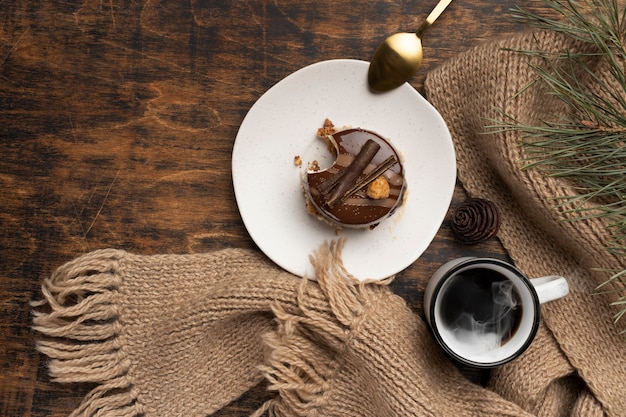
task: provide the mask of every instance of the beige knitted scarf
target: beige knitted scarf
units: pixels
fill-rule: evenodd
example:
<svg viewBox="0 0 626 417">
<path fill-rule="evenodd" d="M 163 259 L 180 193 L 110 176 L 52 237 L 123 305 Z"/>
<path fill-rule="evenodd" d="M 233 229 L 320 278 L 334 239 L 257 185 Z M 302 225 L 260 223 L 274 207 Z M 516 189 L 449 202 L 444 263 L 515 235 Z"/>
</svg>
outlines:
<svg viewBox="0 0 626 417">
<path fill-rule="evenodd" d="M 518 266 L 531 276 L 559 273 L 569 277 L 572 294 L 543 307 L 544 324 L 530 349 L 516 361 L 496 370 L 487 389 L 468 382 L 437 346 L 422 319 L 383 283 L 360 283 L 341 265 L 341 242 L 327 244 L 311 256 L 319 282 L 301 280 L 279 269 L 257 253 L 233 248 L 207 254 L 140 256 L 117 250 L 104 250 L 87 254 L 60 267 L 42 286 L 43 300 L 34 304 L 34 325 L 39 334 L 38 349 L 50 357 L 49 372 L 58 382 L 87 382 L 95 385 L 73 416 L 202 416 L 214 413 L 264 379 L 275 396 L 253 415 L 290 416 L 626 416 L 626 344 L 613 324 L 609 296 L 592 296 L 595 286 L 607 277 L 592 268 L 625 268 L 623 260 L 611 257 L 603 248 L 608 239 L 601 224 L 594 221 L 560 222 L 562 214 L 551 207 L 550 198 L 570 191 L 568 185 L 519 168 L 520 150 L 513 134 L 484 135 L 485 118 L 495 117 L 493 105 L 521 118 L 534 119 L 546 104 L 542 95 L 530 93 L 510 99 L 530 78 L 526 60 L 500 48 L 529 46 L 533 39 L 529 34 L 499 43 L 481 46 L 458 57 L 429 74 L 426 85 L 429 99 L 441 112 L 451 129 L 457 152 L 460 178 L 471 195 L 489 198 L 499 205 L 503 221 L 499 235 Z M 548 34 L 538 34 L 542 46 L 560 47 L 564 40 Z"/>
</svg>

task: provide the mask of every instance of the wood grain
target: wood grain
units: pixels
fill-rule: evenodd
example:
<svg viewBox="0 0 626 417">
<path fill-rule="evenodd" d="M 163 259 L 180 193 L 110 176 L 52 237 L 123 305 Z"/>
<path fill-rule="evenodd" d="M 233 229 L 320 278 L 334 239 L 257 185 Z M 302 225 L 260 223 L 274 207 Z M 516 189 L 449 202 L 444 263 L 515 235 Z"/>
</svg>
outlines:
<svg viewBox="0 0 626 417">
<path fill-rule="evenodd" d="M 392 32 L 415 30 L 435 1 L 383 0 L 230 1 L 100 0 L 30 2 L 0 0 L 0 258 L 0 414 L 4 416 L 64 416 L 77 406 L 90 386 L 52 383 L 46 373 L 46 358 L 35 352 L 29 301 L 39 297 L 41 280 L 66 261 L 93 249 L 113 247 L 144 254 L 205 252 L 226 247 L 255 248 L 240 219 L 234 197 L 230 171 L 230 156 L 237 130 L 249 107 L 270 87 L 290 73 L 316 61 L 338 58 L 368 59 L 378 44 Z M 424 38 L 424 66 L 411 82 L 421 93 L 426 72 L 474 45 L 523 29 L 507 16 L 513 0 L 457 1 L 444 13 Z M 445 260 L 462 255 L 507 256 L 496 239 L 470 248 L 456 243 L 446 222 L 427 252 L 391 284 L 418 313 L 421 307 L 421 293 L 429 276 Z M 269 396 L 262 384 L 217 414 L 222 417 L 247 415 Z M 520 6 L 541 11 L 542 1 L 522 0 Z M 459 183 L 452 207 L 466 199 Z"/>
</svg>

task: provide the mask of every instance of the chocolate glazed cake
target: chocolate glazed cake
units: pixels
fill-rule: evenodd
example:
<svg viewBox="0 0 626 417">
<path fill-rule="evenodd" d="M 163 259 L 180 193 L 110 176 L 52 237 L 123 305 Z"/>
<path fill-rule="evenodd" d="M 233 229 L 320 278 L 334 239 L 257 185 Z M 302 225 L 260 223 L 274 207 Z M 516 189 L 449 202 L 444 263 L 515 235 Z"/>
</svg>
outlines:
<svg viewBox="0 0 626 417">
<path fill-rule="evenodd" d="M 353 128 L 336 131 L 328 119 L 322 128 L 318 130 L 318 135 L 327 142 L 331 151 L 337 156 L 332 166 L 323 170 L 309 168 L 304 179 L 304 189 L 309 211 L 335 227 L 360 228 L 372 228 L 391 215 L 402 203 L 406 185 L 403 169 L 398 153 L 388 141 L 376 133 L 365 129 Z"/>
</svg>

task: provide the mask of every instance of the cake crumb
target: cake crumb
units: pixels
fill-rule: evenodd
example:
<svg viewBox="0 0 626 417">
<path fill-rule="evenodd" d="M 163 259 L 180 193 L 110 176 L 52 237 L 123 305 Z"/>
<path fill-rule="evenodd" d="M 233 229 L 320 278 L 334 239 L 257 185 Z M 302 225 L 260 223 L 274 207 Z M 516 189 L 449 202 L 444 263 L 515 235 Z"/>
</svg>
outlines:
<svg viewBox="0 0 626 417">
<path fill-rule="evenodd" d="M 313 160 L 313 161 L 308 163 L 308 171 L 311 172 L 317 172 L 321 169 L 317 160 Z"/>
<path fill-rule="evenodd" d="M 294 164 L 299 167 L 302 166 L 302 160 L 299 154 L 294 157 Z"/>
<path fill-rule="evenodd" d="M 307 202 L 306 206 L 306 210 L 308 214 L 313 215 L 317 215 L 317 211 L 315 207 L 309 202 Z"/>
<path fill-rule="evenodd" d="M 333 134 L 337 132 L 334 125 L 330 119 L 326 118 L 325 120 L 322 128 L 318 128 L 317 133 L 318 136 L 322 138 Z"/>
</svg>

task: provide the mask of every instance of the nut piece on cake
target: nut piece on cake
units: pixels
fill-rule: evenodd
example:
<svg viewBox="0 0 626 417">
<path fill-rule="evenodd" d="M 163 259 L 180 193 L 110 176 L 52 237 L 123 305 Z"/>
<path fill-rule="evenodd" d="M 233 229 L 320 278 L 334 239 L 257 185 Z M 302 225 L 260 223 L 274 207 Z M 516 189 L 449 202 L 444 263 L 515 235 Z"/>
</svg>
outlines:
<svg viewBox="0 0 626 417">
<path fill-rule="evenodd" d="M 388 198 L 390 194 L 390 187 L 388 182 L 384 176 L 380 176 L 370 183 L 367 188 L 367 196 L 372 199 L 377 200 L 381 199 Z"/>
</svg>

